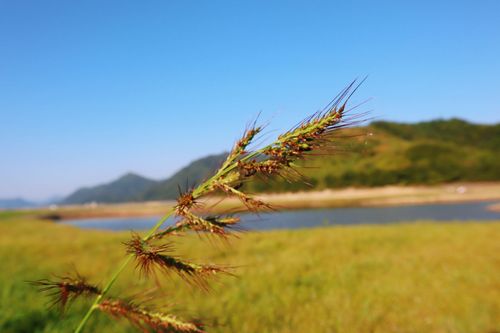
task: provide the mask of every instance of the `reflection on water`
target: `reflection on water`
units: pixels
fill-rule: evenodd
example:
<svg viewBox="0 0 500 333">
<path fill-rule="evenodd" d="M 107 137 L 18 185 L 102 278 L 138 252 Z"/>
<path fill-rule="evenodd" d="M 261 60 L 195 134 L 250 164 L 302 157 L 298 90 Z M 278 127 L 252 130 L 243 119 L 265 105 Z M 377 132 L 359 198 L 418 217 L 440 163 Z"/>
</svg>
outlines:
<svg viewBox="0 0 500 333">
<path fill-rule="evenodd" d="M 258 230 L 302 228 L 331 225 L 379 224 L 421 220 L 448 221 L 463 221 L 480 220 L 485 221 L 500 220 L 500 213 L 487 210 L 487 206 L 493 202 L 475 202 L 473 203 L 463 203 L 420 205 L 389 207 L 372 207 L 338 208 L 287 211 L 262 214 L 258 216 L 252 215 L 242 215 L 242 228 L 249 230 Z M 151 228 L 159 218 L 152 217 L 133 217 L 131 218 L 104 218 L 75 220 L 64 222 L 78 227 L 87 229 L 122 230 L 139 230 Z M 171 224 L 174 220 L 168 220 L 166 224 Z"/>
</svg>

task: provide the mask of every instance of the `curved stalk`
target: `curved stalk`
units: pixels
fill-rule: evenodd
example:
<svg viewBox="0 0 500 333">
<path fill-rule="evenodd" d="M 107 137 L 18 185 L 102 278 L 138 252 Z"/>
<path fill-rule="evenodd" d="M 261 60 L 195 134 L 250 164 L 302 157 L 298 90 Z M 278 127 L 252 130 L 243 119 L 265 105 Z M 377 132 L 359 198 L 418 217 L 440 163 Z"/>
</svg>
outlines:
<svg viewBox="0 0 500 333">
<path fill-rule="evenodd" d="M 238 158 L 229 159 L 218 169 L 216 173 L 193 190 L 191 194 L 195 200 L 214 191 L 215 189 L 214 185 L 220 180 L 238 167 L 238 162 L 247 162 L 252 159 L 265 154 L 271 149 L 277 146 L 289 145 L 293 148 L 285 148 L 288 149 L 298 149 L 295 153 L 303 153 L 299 146 L 292 146 L 294 144 L 293 139 L 303 136 L 309 135 L 311 139 L 316 139 L 342 118 L 343 106 L 338 111 L 333 106 L 330 110 L 331 113 L 322 115 L 313 121 L 309 119 L 305 126 L 289 132 L 281 136 L 274 142 L 262 148 Z M 134 255 L 130 253 L 113 274 L 101 293 L 97 296 L 85 315 L 74 332 L 81 333 L 84 327 L 95 310 L 98 308 L 101 301 L 106 295 L 123 271 L 132 260 Z M 174 214 L 177 206 L 170 209 L 168 213 L 160 219 L 152 229 L 143 237 L 143 241 L 149 241 L 166 220 Z"/>
<path fill-rule="evenodd" d="M 100 303 L 103 298 L 109 291 L 123 271 L 133 258 L 133 254 L 129 254 L 113 274 L 112 276 L 100 294 L 95 299 L 75 330 L 74 333 L 81 333 L 84 327 Z M 223 176 L 233 170 L 237 167 L 237 163 L 232 163 L 227 168 L 221 169 L 213 176 L 198 186 L 193 192 L 193 196 L 199 197 L 206 193 L 215 179 Z M 172 216 L 175 210 L 171 208 L 168 213 L 159 220 L 143 239 L 145 241 L 149 240 L 168 218 Z M 265 147 L 242 158 L 241 160 L 246 161 L 262 153 L 267 147 Z"/>
<path fill-rule="evenodd" d="M 122 263 L 113 274 L 112 276 L 102 291 L 95 299 L 93 303 L 84 316 L 75 330 L 74 333 L 79 333 L 81 332 L 93 313 L 97 308 L 99 304 L 103 297 L 107 294 L 118 278 L 123 271 L 131 261 L 133 258 L 133 254 L 129 254 Z M 149 240 L 154 233 L 160 228 L 167 219 L 171 217 L 174 212 L 173 207 L 169 212 L 158 221 L 153 228 L 151 228 L 147 234 L 143 239 L 144 241 Z"/>
</svg>

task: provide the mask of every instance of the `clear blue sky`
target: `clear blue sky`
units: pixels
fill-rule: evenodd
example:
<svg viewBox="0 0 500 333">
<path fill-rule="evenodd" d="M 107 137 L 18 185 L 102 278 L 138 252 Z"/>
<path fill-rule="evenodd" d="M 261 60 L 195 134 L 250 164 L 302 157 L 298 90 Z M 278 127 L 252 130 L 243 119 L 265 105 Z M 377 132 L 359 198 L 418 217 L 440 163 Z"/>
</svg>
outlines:
<svg viewBox="0 0 500 333">
<path fill-rule="evenodd" d="M 500 1 L 186 1 L 49 1 L 0 1 L 0 198 L 20 196 L 35 199 L 67 194 L 78 187 L 108 181 L 130 170 L 154 178 L 164 178 L 194 158 L 227 150 L 239 135 L 246 123 L 262 110 L 262 119 L 272 121 L 270 128 L 282 130 L 327 103 L 347 82 L 356 77 L 371 75 L 354 100 L 372 99 L 365 107 L 375 118 L 409 122 L 439 118 L 458 117 L 481 123 L 494 123 L 500 121 Z"/>
</svg>

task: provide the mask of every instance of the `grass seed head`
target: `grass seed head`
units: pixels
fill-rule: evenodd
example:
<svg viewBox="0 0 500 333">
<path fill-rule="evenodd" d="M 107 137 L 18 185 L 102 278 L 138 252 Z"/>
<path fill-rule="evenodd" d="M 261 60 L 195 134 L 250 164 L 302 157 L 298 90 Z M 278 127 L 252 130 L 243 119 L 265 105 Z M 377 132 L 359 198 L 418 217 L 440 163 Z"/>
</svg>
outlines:
<svg viewBox="0 0 500 333">
<path fill-rule="evenodd" d="M 240 140 L 238 140 L 230 155 L 240 156 L 246 154 L 246 149 L 255 138 L 262 130 L 262 127 L 258 127 L 254 126 L 246 130 L 244 134 Z"/>
<path fill-rule="evenodd" d="M 222 191 L 231 196 L 235 196 L 246 206 L 248 210 L 256 212 L 265 209 L 270 210 L 274 209 L 270 205 L 249 195 L 230 186 L 223 183 L 219 183 L 215 186 Z"/>
<path fill-rule="evenodd" d="M 177 204 L 176 209 L 178 211 L 182 211 L 191 209 L 192 207 L 196 205 L 196 201 L 193 195 L 193 191 L 188 191 L 188 192 L 180 194 L 177 200 Z"/>
<path fill-rule="evenodd" d="M 141 239 L 138 235 L 134 235 L 130 241 L 126 243 L 127 248 L 127 252 L 133 254 L 136 259 L 136 266 L 143 275 L 152 275 L 157 270 L 168 274 L 174 272 L 188 282 L 199 286 L 203 289 L 208 289 L 208 285 L 206 279 L 214 275 L 221 273 L 229 274 L 228 269 L 214 265 L 196 264 L 188 261 L 182 260 L 177 257 L 171 255 L 173 248 L 172 244 L 153 245 Z"/>
<path fill-rule="evenodd" d="M 52 299 L 50 305 L 51 307 L 58 306 L 64 310 L 68 304 L 80 296 L 84 296 L 99 295 L 101 292 L 98 287 L 87 283 L 86 279 L 77 274 L 75 277 L 68 276 L 60 277 L 53 281 L 46 279 L 39 280 L 30 282 L 30 283 L 38 288 L 42 292 L 46 292 Z"/>
<path fill-rule="evenodd" d="M 339 129 L 358 123 L 356 117 L 346 118 L 346 103 L 357 88 L 355 80 L 335 98 L 325 109 L 310 116 L 288 131 L 281 135 L 272 143 L 263 148 L 252 151 L 249 147 L 262 131 L 262 127 L 253 124 L 236 143 L 226 159 L 212 177 L 207 179 L 197 187 L 179 195 L 173 212 L 179 219 L 176 224 L 156 233 L 161 224 L 157 224 L 151 231 L 152 235 L 144 239 L 135 234 L 126 244 L 127 252 L 135 257 L 137 266 L 142 274 L 148 275 L 158 270 L 168 274 L 174 272 L 187 281 L 196 284 L 204 289 L 208 288 L 206 278 L 221 273 L 229 274 L 227 269 L 215 265 L 195 264 L 172 255 L 173 247 L 171 243 L 156 245 L 152 243 L 168 235 L 179 234 L 188 230 L 220 236 L 225 239 L 238 222 L 239 218 L 218 216 L 200 217 L 191 211 L 199 205 L 197 200 L 210 194 L 221 191 L 242 201 L 247 210 L 255 212 L 272 209 L 270 205 L 244 192 L 240 187 L 253 176 L 280 176 L 289 182 L 306 181 L 297 168 L 297 162 L 315 153 L 329 154 L 336 152 L 334 143 L 335 135 Z M 118 300 L 106 300 L 97 305 L 97 308 L 118 318 L 125 318 L 145 332 L 186 332 L 199 333 L 203 332 L 199 325 L 180 321 L 172 316 L 157 312 L 151 312 L 132 303 Z M 82 279 L 63 278 L 58 281 L 41 280 L 34 283 L 43 291 L 49 291 L 55 298 L 54 303 L 64 305 L 81 294 L 102 294 L 96 287 L 89 285 Z M 82 322 L 82 328 L 89 316 L 86 316 Z"/>
<path fill-rule="evenodd" d="M 202 217 L 192 213 L 189 211 L 182 211 L 178 213 L 181 219 L 181 220 L 171 227 L 167 228 L 166 233 L 170 230 L 192 230 L 196 232 L 202 232 L 207 233 L 224 238 L 226 238 L 231 234 L 231 230 L 236 223 L 239 222 L 239 219 L 235 217 Z"/>
<path fill-rule="evenodd" d="M 119 319 L 121 318 L 126 319 L 134 326 L 146 333 L 154 332 L 163 333 L 205 333 L 202 327 L 199 323 L 183 321 L 172 315 L 159 312 L 151 311 L 134 304 L 134 303 L 121 300 L 105 300 L 98 305 L 99 310 L 110 315 L 115 318 Z"/>
</svg>

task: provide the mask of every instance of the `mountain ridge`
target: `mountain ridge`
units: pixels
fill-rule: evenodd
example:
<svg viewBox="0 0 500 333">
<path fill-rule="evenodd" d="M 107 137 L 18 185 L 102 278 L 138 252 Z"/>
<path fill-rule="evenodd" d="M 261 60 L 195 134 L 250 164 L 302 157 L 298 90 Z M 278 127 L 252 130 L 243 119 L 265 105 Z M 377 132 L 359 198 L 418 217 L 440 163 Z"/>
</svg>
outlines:
<svg viewBox="0 0 500 333">
<path fill-rule="evenodd" d="M 17 198 L 4 198 L 0 199 L 0 209 L 5 209 L 24 208 L 29 208 L 38 206 L 38 204 L 34 202 L 19 197 Z"/>
<path fill-rule="evenodd" d="M 201 181 L 220 165 L 228 153 L 221 153 L 223 154 L 211 155 L 198 159 L 185 166 L 166 179 L 162 180 L 153 180 L 135 173 L 129 172 L 112 181 L 95 186 L 88 186 L 78 189 L 62 200 L 61 204 L 81 204 L 93 202 L 108 203 L 128 202 L 152 200 L 167 200 L 176 198 L 180 187 L 182 188 L 191 186 Z"/>
<path fill-rule="evenodd" d="M 156 181 L 139 175 L 134 173 L 129 172 L 112 181 L 95 186 L 83 187 L 75 191 L 61 201 L 62 204 L 82 204 L 92 202 L 96 202 L 115 203 L 129 201 L 139 201 L 142 192 L 154 184 Z"/>
</svg>

